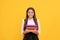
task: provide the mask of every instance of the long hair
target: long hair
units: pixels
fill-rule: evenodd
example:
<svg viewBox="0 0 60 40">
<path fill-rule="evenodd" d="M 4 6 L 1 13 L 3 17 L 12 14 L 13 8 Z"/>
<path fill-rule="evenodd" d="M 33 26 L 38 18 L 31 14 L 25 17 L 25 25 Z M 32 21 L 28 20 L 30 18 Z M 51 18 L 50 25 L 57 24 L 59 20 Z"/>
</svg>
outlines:
<svg viewBox="0 0 60 40">
<path fill-rule="evenodd" d="M 38 25 L 36 16 L 34 8 L 30 7 L 26 10 L 26 18 L 23 20 L 25 21 L 24 24 L 24 30 L 25 30 L 28 19 L 29 15 L 28 17 L 28 11 L 31 9 L 34 13 L 33 19 L 36 25 L 37 24 Z"/>
</svg>

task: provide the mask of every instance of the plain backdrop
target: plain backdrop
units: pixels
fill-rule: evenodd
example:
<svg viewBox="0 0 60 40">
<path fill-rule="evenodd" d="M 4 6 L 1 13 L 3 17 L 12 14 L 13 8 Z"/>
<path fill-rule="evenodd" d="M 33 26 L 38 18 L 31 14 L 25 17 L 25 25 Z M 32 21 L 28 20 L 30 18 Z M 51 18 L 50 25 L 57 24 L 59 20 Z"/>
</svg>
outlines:
<svg viewBox="0 0 60 40">
<path fill-rule="evenodd" d="M 27 8 L 29 7 L 33 7 L 34 8 L 36 12 L 36 17 L 40 20 L 40 24 L 41 28 L 40 26 L 41 32 L 39 36 L 39 39 L 42 40 L 60 40 L 60 1 L 58 0 L 1 0 L 0 3 L 1 4 L 0 7 L 1 11 L 0 9 L 0 17 L 1 15 L 0 20 L 1 20 L 0 23 L 1 23 L 0 26 L 0 40 L 22 40 L 23 39 L 23 35 L 21 34 L 22 20 L 23 18 L 24 20 L 25 16 L 26 12 L 25 14 Z"/>
</svg>

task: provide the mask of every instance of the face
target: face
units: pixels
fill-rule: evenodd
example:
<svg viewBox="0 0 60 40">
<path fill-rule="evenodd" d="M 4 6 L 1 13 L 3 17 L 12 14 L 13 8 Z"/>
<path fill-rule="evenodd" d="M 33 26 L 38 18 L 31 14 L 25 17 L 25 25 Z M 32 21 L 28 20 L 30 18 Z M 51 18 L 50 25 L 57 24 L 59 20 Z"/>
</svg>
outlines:
<svg viewBox="0 0 60 40">
<path fill-rule="evenodd" d="M 34 14 L 33 10 L 30 9 L 28 12 L 28 14 L 29 18 L 33 18 Z"/>
</svg>

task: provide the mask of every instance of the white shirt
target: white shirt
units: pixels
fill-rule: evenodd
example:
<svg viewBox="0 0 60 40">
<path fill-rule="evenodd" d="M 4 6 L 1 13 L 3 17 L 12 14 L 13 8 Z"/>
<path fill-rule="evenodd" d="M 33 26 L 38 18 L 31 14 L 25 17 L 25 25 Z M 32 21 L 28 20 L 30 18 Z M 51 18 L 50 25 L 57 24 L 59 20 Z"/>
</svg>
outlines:
<svg viewBox="0 0 60 40">
<path fill-rule="evenodd" d="M 32 19 L 28 19 L 27 25 L 32 25 L 30 24 L 35 25 L 35 23 L 33 19 L 32 17 Z M 37 20 L 38 24 L 38 31 L 40 35 L 40 24 L 39 20 Z M 24 18 L 22 21 L 22 34 L 24 32 L 23 27 L 24 29 Z"/>
</svg>

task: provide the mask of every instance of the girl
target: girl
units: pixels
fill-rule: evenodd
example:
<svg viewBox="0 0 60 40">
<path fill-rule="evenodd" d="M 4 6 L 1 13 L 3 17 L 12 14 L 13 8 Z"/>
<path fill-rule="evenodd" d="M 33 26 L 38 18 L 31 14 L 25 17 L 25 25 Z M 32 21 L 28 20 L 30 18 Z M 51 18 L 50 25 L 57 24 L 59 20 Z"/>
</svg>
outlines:
<svg viewBox="0 0 60 40">
<path fill-rule="evenodd" d="M 23 19 L 22 28 L 22 32 L 24 36 L 23 40 L 39 40 L 38 37 L 39 32 L 40 34 L 40 28 L 39 19 L 38 21 L 35 15 L 35 11 L 34 8 L 31 7 L 27 9 L 26 13 L 26 17 L 27 18 Z"/>
</svg>

